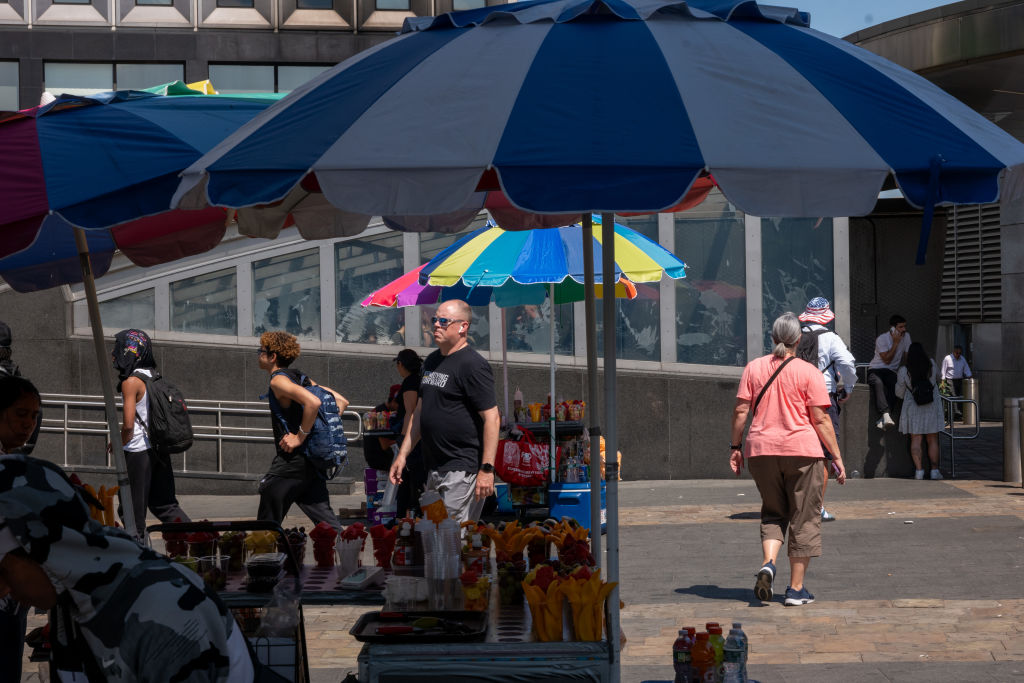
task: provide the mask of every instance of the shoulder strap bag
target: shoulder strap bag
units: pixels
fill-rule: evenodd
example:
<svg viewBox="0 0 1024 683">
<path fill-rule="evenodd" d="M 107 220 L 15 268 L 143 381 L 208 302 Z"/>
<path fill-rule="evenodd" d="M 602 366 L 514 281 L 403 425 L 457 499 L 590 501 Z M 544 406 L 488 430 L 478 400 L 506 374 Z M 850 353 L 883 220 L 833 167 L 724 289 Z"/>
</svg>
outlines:
<svg viewBox="0 0 1024 683">
<path fill-rule="evenodd" d="M 783 360 L 783 361 L 762 388 L 754 403 L 751 415 L 752 418 L 756 414 L 756 411 L 766 391 L 787 364 L 791 361 L 795 359 L 795 355 Z"/>
</svg>

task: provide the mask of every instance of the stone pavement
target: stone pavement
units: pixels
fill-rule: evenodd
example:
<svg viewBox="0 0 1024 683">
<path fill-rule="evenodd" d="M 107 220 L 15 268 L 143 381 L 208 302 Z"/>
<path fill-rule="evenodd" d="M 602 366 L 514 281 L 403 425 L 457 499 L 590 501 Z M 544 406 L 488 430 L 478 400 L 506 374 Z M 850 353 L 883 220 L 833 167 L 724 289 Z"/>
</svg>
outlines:
<svg viewBox="0 0 1024 683">
<path fill-rule="evenodd" d="M 757 517 L 760 501 L 752 481 L 746 476 L 737 480 L 659 481 L 625 482 L 620 485 L 622 628 L 629 641 L 622 654 L 622 681 L 671 680 L 671 645 L 679 627 L 741 621 L 751 641 L 750 676 L 761 681 L 1024 681 L 1024 488 L 986 480 L 919 481 L 896 479 L 851 480 L 845 487 L 830 483 L 826 501 L 839 520 L 824 525 L 824 555 L 812 562 L 806 583 L 818 600 L 807 607 L 783 607 L 780 597 L 766 606 L 752 599 L 752 588 L 760 557 Z M 308 649 L 314 682 L 336 682 L 355 667 L 359 646 L 346 631 L 365 607 L 305 608 Z M 256 496 L 185 496 L 181 504 L 192 516 L 214 519 L 244 518 L 256 511 Z M 779 564 L 778 592 L 784 591 L 789 568 L 784 560 Z M 335 506 L 357 506 L 359 496 L 334 496 Z M 299 512 L 286 519 L 286 526 L 309 524 Z"/>
</svg>

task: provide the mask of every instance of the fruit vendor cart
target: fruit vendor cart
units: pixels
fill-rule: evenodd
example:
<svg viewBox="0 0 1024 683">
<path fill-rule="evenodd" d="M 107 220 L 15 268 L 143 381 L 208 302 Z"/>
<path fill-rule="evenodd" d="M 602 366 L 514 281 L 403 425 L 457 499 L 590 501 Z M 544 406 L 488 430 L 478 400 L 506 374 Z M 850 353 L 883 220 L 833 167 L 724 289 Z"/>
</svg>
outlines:
<svg viewBox="0 0 1024 683">
<path fill-rule="evenodd" d="M 232 612 L 260 662 L 288 680 L 297 683 L 310 681 L 302 606 L 357 605 L 378 606 L 383 604 L 381 586 L 371 586 L 356 590 L 346 590 L 340 587 L 337 566 L 320 567 L 302 562 L 304 553 L 289 545 L 285 531 L 274 522 L 254 521 L 209 521 L 152 525 L 146 532 L 160 534 L 164 549 L 171 558 L 187 562 L 190 558 L 179 553 L 187 548 L 181 545 L 197 535 L 219 535 L 222 540 L 229 534 L 245 535 L 271 533 L 277 536 L 276 550 L 281 550 L 282 561 L 253 569 L 253 556 L 243 563 L 226 561 L 244 547 L 235 542 L 229 549 L 225 543 L 198 551 L 213 553 L 194 559 L 207 561 L 197 567 L 199 574 Z M 293 610 L 292 618 L 281 622 L 291 625 L 268 634 L 260 630 L 272 610 Z M 290 603 L 282 596 L 294 598 Z M 212 558 L 223 559 L 215 564 Z M 211 565 L 216 567 L 215 571 L 208 570 Z M 275 591 L 278 586 L 287 590 Z"/>
<path fill-rule="evenodd" d="M 464 600 L 453 609 L 438 609 L 433 595 L 427 597 L 430 605 L 397 603 L 389 585 L 387 611 L 366 612 L 352 627 L 349 634 L 364 644 L 358 657 L 360 683 L 417 680 L 421 681 L 610 681 L 612 659 L 604 629 L 606 599 L 616 585 L 603 582 L 589 550 L 588 530 L 565 520 L 542 527 L 523 527 L 514 521 L 499 527 L 479 523 L 470 535 L 485 534 L 491 545 L 482 557 L 466 547 L 462 550 L 463 573 L 458 579 Z"/>
<path fill-rule="evenodd" d="M 415 680 L 419 683 L 448 683 L 538 681 L 553 683 L 589 681 L 606 682 L 611 680 L 609 647 L 606 640 L 594 642 L 538 642 L 532 638 L 529 609 L 503 606 L 488 611 L 486 634 L 473 640 L 454 635 L 411 634 L 404 643 L 399 636 L 365 642 L 358 657 L 360 683 L 384 683 Z"/>
</svg>

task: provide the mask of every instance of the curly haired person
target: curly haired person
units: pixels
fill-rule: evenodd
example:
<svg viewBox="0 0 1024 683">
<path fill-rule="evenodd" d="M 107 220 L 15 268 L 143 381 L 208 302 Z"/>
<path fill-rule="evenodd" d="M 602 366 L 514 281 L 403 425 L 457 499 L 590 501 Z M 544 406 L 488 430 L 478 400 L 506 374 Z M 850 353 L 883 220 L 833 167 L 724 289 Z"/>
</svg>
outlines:
<svg viewBox="0 0 1024 683">
<path fill-rule="evenodd" d="M 281 523 L 294 502 L 315 523 L 326 522 L 340 533 L 342 528 L 331 507 L 325 479 L 305 456 L 303 444 L 313 426 L 320 407 L 320 399 L 303 387 L 316 384 L 304 374 L 291 366 L 301 353 L 301 348 L 295 336 L 280 330 L 261 334 L 258 355 L 259 367 L 268 373 L 270 379 L 269 398 L 276 453 L 269 469 L 259 484 L 260 501 L 257 519 Z M 335 390 L 323 386 L 334 395 L 340 411 L 344 411 L 349 402 Z"/>
</svg>

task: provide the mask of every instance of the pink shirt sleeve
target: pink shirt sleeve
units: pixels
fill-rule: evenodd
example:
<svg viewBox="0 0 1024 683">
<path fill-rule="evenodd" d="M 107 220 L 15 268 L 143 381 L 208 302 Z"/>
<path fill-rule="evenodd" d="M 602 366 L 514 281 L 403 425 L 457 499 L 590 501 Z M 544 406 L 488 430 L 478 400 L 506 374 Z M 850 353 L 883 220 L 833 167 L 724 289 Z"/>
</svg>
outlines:
<svg viewBox="0 0 1024 683">
<path fill-rule="evenodd" d="M 737 393 L 737 398 L 753 402 L 753 398 L 754 398 L 751 385 L 751 374 L 750 363 L 743 370 Z"/>
</svg>

